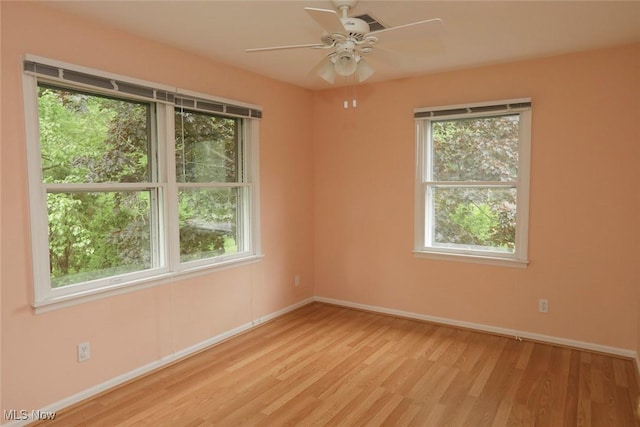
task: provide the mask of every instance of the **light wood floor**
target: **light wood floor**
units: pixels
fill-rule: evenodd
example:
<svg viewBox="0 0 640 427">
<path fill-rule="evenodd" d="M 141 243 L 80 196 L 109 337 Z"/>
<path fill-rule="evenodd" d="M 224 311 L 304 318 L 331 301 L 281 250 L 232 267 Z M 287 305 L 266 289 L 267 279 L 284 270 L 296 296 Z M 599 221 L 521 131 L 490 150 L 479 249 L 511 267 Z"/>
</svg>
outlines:
<svg viewBox="0 0 640 427">
<path fill-rule="evenodd" d="M 609 356 L 402 319 L 317 303 L 313 303 L 162 370 L 58 413 L 56 420 L 45 425 L 120 426 L 138 425 L 161 426 L 248 425 L 273 426 L 379 426 L 619 426 L 638 426 L 634 410 L 638 397 L 638 386 L 633 361 Z"/>
</svg>

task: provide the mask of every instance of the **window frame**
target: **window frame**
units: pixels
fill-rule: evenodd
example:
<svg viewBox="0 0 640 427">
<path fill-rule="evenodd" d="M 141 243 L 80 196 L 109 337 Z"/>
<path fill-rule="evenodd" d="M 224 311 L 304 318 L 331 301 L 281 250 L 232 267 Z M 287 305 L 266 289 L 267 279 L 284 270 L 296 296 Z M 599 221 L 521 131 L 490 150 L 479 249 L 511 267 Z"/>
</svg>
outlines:
<svg viewBox="0 0 640 427">
<path fill-rule="evenodd" d="M 171 205 L 177 219 L 178 213 L 178 196 L 181 189 L 213 189 L 238 188 L 240 193 L 239 202 L 242 217 L 246 218 L 252 215 L 251 181 L 253 177 L 250 160 L 246 154 L 247 150 L 251 150 L 247 135 L 252 135 L 253 129 L 248 125 L 246 120 L 241 120 L 238 129 L 240 136 L 238 143 L 238 150 L 241 154 L 237 181 L 230 182 L 217 182 L 213 181 L 201 182 L 180 182 L 175 175 L 175 155 L 171 157 L 173 162 L 170 167 L 175 185 L 176 202 Z M 251 253 L 251 237 L 254 233 L 245 219 L 244 221 L 238 221 L 238 226 L 245 250 L 231 254 L 226 254 L 210 258 L 185 261 L 180 260 L 179 245 L 175 245 L 177 253 L 174 254 L 178 262 L 177 270 L 182 271 L 201 267 L 217 263 L 230 262 L 244 258 Z M 212 116 L 226 116 L 216 113 L 206 112 L 193 108 L 185 108 L 185 110 Z M 175 141 L 174 137 L 171 152 L 175 153 Z M 177 238 L 179 243 L 179 227 L 176 227 L 178 234 Z M 178 110 L 177 106 L 174 111 Z"/>
<path fill-rule="evenodd" d="M 529 191 L 530 173 L 531 119 L 531 98 L 516 99 L 415 109 L 416 141 L 416 161 L 414 206 L 414 248 L 413 252 L 416 257 L 452 261 L 457 261 L 524 268 L 529 264 L 528 255 Z M 490 181 L 461 181 L 452 183 L 451 188 L 485 187 L 516 188 L 516 227 L 514 253 L 507 252 L 436 246 L 428 241 L 428 229 L 433 226 L 433 217 L 430 212 L 431 201 L 428 196 L 429 190 L 437 186 L 439 181 L 432 180 L 431 137 L 431 122 L 441 121 L 501 116 L 519 114 L 518 169 L 518 175 L 515 181 L 496 182 Z"/>
<path fill-rule="evenodd" d="M 262 258 L 260 239 L 259 158 L 259 131 L 260 107 L 109 73 L 26 54 L 24 62 L 33 60 L 50 66 L 133 85 L 149 86 L 181 97 L 194 99 L 192 110 L 197 110 L 198 102 L 221 103 L 242 109 L 249 109 L 251 116 L 222 112 L 201 111 L 212 114 L 240 119 L 239 128 L 241 135 L 243 171 L 241 182 L 234 184 L 245 188 L 242 209 L 242 224 L 246 247 L 244 252 L 202 259 L 197 262 L 180 262 L 178 212 L 178 187 L 175 171 L 175 143 L 174 102 L 144 97 L 69 81 L 53 76 L 42 76 L 25 69 L 22 75 L 29 198 L 29 209 L 33 282 L 33 298 L 32 305 L 37 313 L 170 282 L 178 278 L 185 278 L 258 261 Z M 151 171 L 148 182 L 132 183 L 50 184 L 44 183 L 41 163 L 38 103 L 38 83 L 95 95 L 149 104 L 152 117 L 150 156 L 155 155 L 156 163 L 155 172 Z M 52 289 L 49 268 L 49 253 L 47 195 L 51 190 L 59 192 L 88 191 L 92 189 L 99 191 L 154 191 L 158 196 L 157 206 L 150 209 L 157 214 L 157 235 L 153 238 L 158 244 L 150 249 L 157 252 L 159 265 L 146 269 Z"/>
</svg>

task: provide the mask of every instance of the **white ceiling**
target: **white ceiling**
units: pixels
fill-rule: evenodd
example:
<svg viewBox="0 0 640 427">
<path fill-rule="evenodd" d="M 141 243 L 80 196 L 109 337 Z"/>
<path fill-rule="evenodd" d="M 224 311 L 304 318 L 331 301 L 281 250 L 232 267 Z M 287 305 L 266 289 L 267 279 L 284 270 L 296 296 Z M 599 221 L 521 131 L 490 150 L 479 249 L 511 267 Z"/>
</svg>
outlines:
<svg viewBox="0 0 640 427">
<path fill-rule="evenodd" d="M 395 43 L 381 35 L 378 49 L 366 58 L 376 71 L 368 81 L 381 81 L 427 73 L 598 48 L 640 41 L 640 1 L 501 1 L 407 1 L 361 0 L 351 12 L 351 16 L 369 13 L 387 28 L 437 16 L 444 21 L 444 30 L 435 34 L 427 28 L 423 31 L 407 30 L 407 35 L 416 36 Z M 317 89 L 331 86 L 311 72 L 327 51 L 308 49 L 246 53 L 247 48 L 297 44 L 318 43 L 323 30 L 304 10 L 304 6 L 332 9 L 331 1 L 289 0 L 182 1 L 60 1 L 46 2 L 49 6 L 91 19 L 244 69 L 306 88 Z M 335 83 L 347 84 L 352 80 Z"/>
</svg>

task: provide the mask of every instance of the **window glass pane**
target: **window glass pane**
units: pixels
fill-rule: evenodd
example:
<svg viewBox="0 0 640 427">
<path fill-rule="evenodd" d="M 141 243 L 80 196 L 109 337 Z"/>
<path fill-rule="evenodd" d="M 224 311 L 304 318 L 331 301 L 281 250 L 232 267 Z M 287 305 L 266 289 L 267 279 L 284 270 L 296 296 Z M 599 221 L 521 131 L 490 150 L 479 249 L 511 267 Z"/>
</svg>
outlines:
<svg viewBox="0 0 640 427">
<path fill-rule="evenodd" d="M 150 106 L 146 104 L 115 99 L 47 86 L 40 86 L 38 97 L 39 123 L 43 179 L 44 183 L 90 183 L 113 182 L 149 182 Z"/>
<path fill-rule="evenodd" d="M 238 130 L 239 119 L 230 118 L 186 110 L 177 109 L 175 115 L 176 143 L 176 176 L 178 182 L 187 183 L 222 182 L 237 182 L 241 180 L 239 167 L 240 149 Z"/>
<path fill-rule="evenodd" d="M 433 238 L 432 245 L 436 247 L 445 247 L 461 249 L 486 250 L 513 253 L 515 249 L 516 209 L 516 188 L 440 187 L 432 187 L 428 195 L 432 198 L 434 219 L 432 232 Z"/>
<path fill-rule="evenodd" d="M 519 114 L 505 116 L 461 119 L 432 122 L 431 128 L 433 169 L 432 181 L 513 181 L 517 180 L 519 123 Z"/>
<path fill-rule="evenodd" d="M 238 221 L 239 217 L 241 188 L 197 188 L 199 189 L 189 188 L 179 190 L 180 257 L 182 262 L 191 261 L 223 255 L 232 254 L 243 251 Z"/>
<path fill-rule="evenodd" d="M 121 192 L 99 192 L 51 193 L 47 196 L 49 246 L 52 287 L 58 287 L 151 268 L 153 264 L 151 247 L 152 233 L 150 226 L 151 222 L 150 191 L 123 191 Z"/>
</svg>

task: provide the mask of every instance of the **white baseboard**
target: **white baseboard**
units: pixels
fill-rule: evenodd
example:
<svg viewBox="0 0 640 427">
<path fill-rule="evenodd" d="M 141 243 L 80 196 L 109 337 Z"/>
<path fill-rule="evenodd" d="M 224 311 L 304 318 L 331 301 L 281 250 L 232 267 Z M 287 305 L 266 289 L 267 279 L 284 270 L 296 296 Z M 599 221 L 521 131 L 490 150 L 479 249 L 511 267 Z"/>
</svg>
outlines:
<svg viewBox="0 0 640 427">
<path fill-rule="evenodd" d="M 614 355 L 635 360 L 636 367 L 640 374 L 640 359 L 635 351 L 558 337 L 469 322 L 374 306 L 316 296 L 297 303 L 261 317 L 184 349 L 97 385 L 89 388 L 38 410 L 28 413 L 29 418 L 25 420 L 10 421 L 1 427 L 14 427 L 23 426 L 34 421 L 32 414 L 43 413 L 41 414 L 54 413 L 110 389 L 172 363 L 255 327 L 262 323 L 276 318 L 296 309 L 315 301 L 341 306 L 435 323 L 502 335 L 524 338 L 542 342 Z"/>
<path fill-rule="evenodd" d="M 322 302 L 335 305 L 402 317 L 469 329 L 501 335 L 510 336 L 569 347 L 618 356 L 635 360 L 640 373 L 640 363 L 637 352 L 631 350 L 612 347 L 570 339 L 511 329 L 482 324 L 451 319 L 392 309 L 387 308 L 316 296 L 312 299 L 318 302 Z"/>
<path fill-rule="evenodd" d="M 187 348 L 181 350 L 133 370 L 75 394 L 38 410 L 28 411 L 18 414 L 20 415 L 24 414 L 24 419 L 12 421 L 2 425 L 2 427 L 14 427 L 23 426 L 35 421 L 34 415 L 39 413 L 43 414 L 54 413 L 110 389 L 191 355 L 264 323 L 310 303 L 314 301 L 312 297 L 297 303 L 261 317 L 215 336 Z"/>
</svg>

